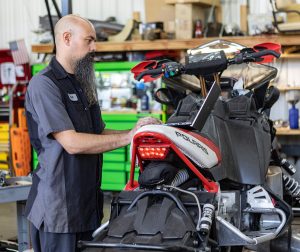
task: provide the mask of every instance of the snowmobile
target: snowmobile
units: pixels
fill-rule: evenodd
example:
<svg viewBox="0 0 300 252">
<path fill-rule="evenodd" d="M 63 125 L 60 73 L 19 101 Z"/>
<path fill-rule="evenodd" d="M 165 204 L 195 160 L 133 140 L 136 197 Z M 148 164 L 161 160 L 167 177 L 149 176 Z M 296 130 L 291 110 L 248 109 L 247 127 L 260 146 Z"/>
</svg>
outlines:
<svg viewBox="0 0 300 252">
<path fill-rule="evenodd" d="M 257 251 L 300 251 L 296 230 L 292 231 L 293 212 L 290 201 L 285 195 L 298 196 L 300 192 L 299 184 L 292 176 L 295 172 L 295 168 L 280 156 L 274 143 L 276 131 L 269 117 L 271 107 L 279 97 L 279 90 L 269 83 L 277 76 L 277 69 L 265 63 L 280 57 L 280 46 L 270 43 L 263 44 L 254 48 L 248 48 L 232 42 L 217 40 L 188 51 L 184 64 L 168 60 L 143 62 L 132 69 L 135 79 L 147 82 L 161 77 L 166 86 L 155 91 L 155 100 L 173 107 L 174 111 L 165 124 L 159 125 L 148 125 L 140 128 L 133 138 L 131 146 L 131 165 L 130 178 L 125 188 L 112 200 L 110 220 L 94 231 L 94 241 L 79 241 L 79 247 L 84 251 L 198 251 L 242 251 L 246 249 Z M 138 181 L 133 180 L 136 169 L 140 171 Z"/>
</svg>

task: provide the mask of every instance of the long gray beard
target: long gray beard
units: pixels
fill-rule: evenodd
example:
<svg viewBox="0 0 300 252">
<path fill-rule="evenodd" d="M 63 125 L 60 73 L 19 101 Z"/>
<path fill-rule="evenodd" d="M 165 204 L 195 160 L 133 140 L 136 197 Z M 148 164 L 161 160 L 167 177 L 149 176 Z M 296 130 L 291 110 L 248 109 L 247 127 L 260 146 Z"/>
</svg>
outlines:
<svg viewBox="0 0 300 252">
<path fill-rule="evenodd" d="M 93 54 L 89 53 L 86 56 L 76 62 L 74 70 L 75 77 L 80 83 L 84 91 L 88 101 L 89 105 L 90 107 L 98 102 L 97 96 L 96 85 L 95 71 L 94 73 L 93 61 L 94 59 Z"/>
</svg>

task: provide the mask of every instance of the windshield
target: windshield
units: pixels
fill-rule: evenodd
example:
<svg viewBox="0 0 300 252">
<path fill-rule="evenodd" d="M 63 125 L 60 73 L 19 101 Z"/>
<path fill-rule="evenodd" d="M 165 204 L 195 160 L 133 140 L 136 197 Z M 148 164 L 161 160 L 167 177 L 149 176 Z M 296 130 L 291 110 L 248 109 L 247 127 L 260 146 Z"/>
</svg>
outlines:
<svg viewBox="0 0 300 252">
<path fill-rule="evenodd" d="M 238 82 L 240 87 L 244 89 L 252 89 L 257 87 L 269 80 L 275 78 L 277 71 L 276 69 L 270 66 L 261 64 L 253 63 L 245 63 L 238 65 L 231 65 L 222 73 L 222 78 L 231 78 Z M 193 49 L 187 51 L 187 60 L 195 55 L 206 53 L 210 53 L 218 51 L 223 50 L 228 58 L 232 57 L 245 47 L 239 44 L 227 41 L 221 40 L 217 40 L 210 42 Z M 182 80 L 185 81 L 187 78 L 191 83 L 191 78 L 186 76 L 182 76 Z"/>
</svg>

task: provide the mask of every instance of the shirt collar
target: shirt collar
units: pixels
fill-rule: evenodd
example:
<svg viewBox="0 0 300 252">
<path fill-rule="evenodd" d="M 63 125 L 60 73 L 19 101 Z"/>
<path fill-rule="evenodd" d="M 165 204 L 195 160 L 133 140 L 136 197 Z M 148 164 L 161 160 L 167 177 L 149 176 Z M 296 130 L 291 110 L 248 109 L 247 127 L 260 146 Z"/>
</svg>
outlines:
<svg viewBox="0 0 300 252">
<path fill-rule="evenodd" d="M 68 75 L 68 74 L 62 66 L 57 60 L 55 56 L 51 59 L 50 64 L 49 64 L 52 69 L 55 76 L 59 81 L 59 79 L 63 79 L 69 76 Z"/>
</svg>

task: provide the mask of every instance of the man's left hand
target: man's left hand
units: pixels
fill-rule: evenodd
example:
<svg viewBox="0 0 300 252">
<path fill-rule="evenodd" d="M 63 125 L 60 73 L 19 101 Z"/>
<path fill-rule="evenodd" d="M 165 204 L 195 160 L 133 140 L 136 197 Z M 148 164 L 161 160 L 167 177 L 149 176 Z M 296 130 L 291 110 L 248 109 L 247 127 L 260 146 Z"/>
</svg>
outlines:
<svg viewBox="0 0 300 252">
<path fill-rule="evenodd" d="M 153 124 L 162 124 L 161 120 L 157 119 L 158 118 L 149 117 L 145 117 L 140 119 L 139 119 L 136 125 L 137 127 L 138 128 L 139 128 L 146 125 Z"/>
</svg>

